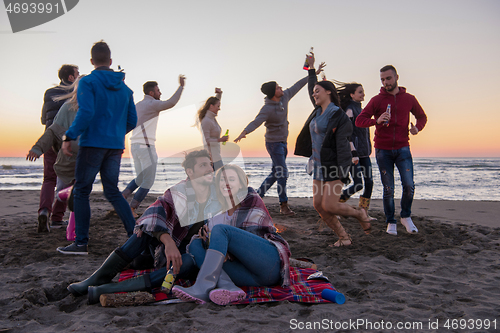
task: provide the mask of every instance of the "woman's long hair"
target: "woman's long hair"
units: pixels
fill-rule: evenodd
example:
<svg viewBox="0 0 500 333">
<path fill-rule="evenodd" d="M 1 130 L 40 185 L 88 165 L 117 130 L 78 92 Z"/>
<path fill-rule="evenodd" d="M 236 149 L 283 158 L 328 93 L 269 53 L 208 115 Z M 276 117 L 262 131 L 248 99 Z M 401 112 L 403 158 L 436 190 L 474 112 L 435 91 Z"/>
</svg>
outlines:
<svg viewBox="0 0 500 333">
<path fill-rule="evenodd" d="M 211 105 L 215 105 L 219 100 L 220 102 L 219 98 L 213 96 L 208 98 L 203 106 L 203 107 L 198 110 L 196 119 L 195 126 L 199 126 L 204 117 L 205 117 L 208 110 Z"/>
<path fill-rule="evenodd" d="M 353 82 L 354 83 L 340 83 L 339 81 L 338 89 L 338 93 L 340 100 L 340 104 L 341 108 L 345 111 L 352 100 L 351 95 L 351 94 L 355 93 L 358 87 L 362 86 L 361 84 Z"/>
<path fill-rule="evenodd" d="M 68 90 L 69 92 L 65 94 L 53 97 L 53 100 L 55 101 L 68 100 L 65 102 L 70 104 L 70 109 L 73 110 L 78 110 L 77 91 L 79 80 L 85 76 L 86 75 L 80 75 L 71 85 L 67 86 L 61 86 L 64 90 Z"/>
<path fill-rule="evenodd" d="M 223 173 L 227 170 L 233 170 L 237 173 L 240 184 L 242 188 L 240 191 L 248 191 L 248 178 L 245 172 L 242 168 L 237 165 L 233 164 L 228 164 L 219 169 L 216 175 L 215 182 L 216 191 L 217 197 L 222 206 L 222 210 L 225 211 L 231 208 L 227 201 L 220 191 L 220 182 L 224 175 Z M 239 200 L 237 198 L 237 193 L 231 193 L 236 207 L 239 203 Z"/>
<path fill-rule="evenodd" d="M 326 90 L 331 92 L 330 95 L 331 102 L 335 104 L 336 106 L 340 107 L 339 96 L 337 92 L 337 90 L 333 82 L 324 80 L 325 81 L 320 81 L 315 84 L 318 85 L 325 89 Z"/>
</svg>

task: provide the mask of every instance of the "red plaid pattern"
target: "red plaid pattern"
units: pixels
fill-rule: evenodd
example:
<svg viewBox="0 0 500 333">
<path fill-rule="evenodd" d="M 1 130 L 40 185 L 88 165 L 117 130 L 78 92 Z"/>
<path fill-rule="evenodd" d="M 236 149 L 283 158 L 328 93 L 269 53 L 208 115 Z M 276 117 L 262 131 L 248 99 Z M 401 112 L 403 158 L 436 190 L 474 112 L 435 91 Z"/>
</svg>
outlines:
<svg viewBox="0 0 500 333">
<path fill-rule="evenodd" d="M 284 301 L 308 303 L 332 303 L 321 297 L 321 292 L 325 289 L 336 290 L 329 282 L 322 280 L 306 280 L 310 275 L 317 272 L 315 269 L 306 269 L 290 267 L 290 285 L 286 287 L 240 287 L 247 293 L 247 297 L 242 301 L 230 303 L 233 304 L 246 304 L 268 302 Z M 139 275 L 151 272 L 153 270 L 140 271 L 128 270 L 121 272 L 119 282 Z M 153 289 L 153 292 L 157 301 L 168 299 L 175 298 L 172 294 L 167 295 L 160 291 L 160 288 Z M 185 280 L 177 280 L 175 284 L 185 287 L 188 287 L 192 285 L 191 281 Z"/>
</svg>

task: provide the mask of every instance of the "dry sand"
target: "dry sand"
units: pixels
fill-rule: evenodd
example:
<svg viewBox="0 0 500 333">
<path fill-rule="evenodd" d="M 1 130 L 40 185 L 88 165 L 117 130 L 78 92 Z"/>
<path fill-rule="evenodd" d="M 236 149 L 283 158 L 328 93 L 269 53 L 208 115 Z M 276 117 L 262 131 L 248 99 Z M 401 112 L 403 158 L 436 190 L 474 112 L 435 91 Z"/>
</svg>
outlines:
<svg viewBox="0 0 500 333">
<path fill-rule="evenodd" d="M 415 201 L 413 219 L 420 231 L 417 235 L 407 235 L 402 226 L 398 224 L 398 236 L 386 235 L 381 201 L 375 200 L 372 205 L 371 215 L 378 218 L 371 235 L 365 235 L 357 222 L 349 218 L 341 220 L 353 239 L 353 245 L 345 248 L 332 248 L 336 238 L 328 228 L 320 231 L 317 224 L 318 217 L 309 199 L 290 199 L 290 204 L 298 215 L 289 219 L 280 216 L 276 197 L 265 199 L 275 223 L 287 227 L 282 236 L 290 243 L 293 257 L 307 257 L 313 259 L 338 290 L 346 295 L 346 304 L 305 304 L 285 302 L 221 307 L 214 304 L 198 305 L 187 303 L 168 305 L 113 308 L 104 308 L 99 305 L 87 305 L 85 297 L 75 298 L 66 290 L 67 284 L 84 279 L 98 267 L 112 250 L 125 242 L 126 236 L 122 225 L 117 217 L 105 215 L 111 207 L 101 193 L 92 193 L 92 215 L 88 256 L 67 256 L 55 251 L 56 247 L 68 244 L 64 229 L 56 229 L 47 234 L 37 234 L 36 229 L 36 215 L 39 191 L 0 191 L 0 206 L 2 214 L 0 221 L 0 255 L 2 287 L 0 291 L 0 332 L 206 332 L 282 332 L 309 325 L 324 325 L 306 331 L 327 331 L 319 328 L 333 327 L 358 320 L 371 321 L 373 329 L 363 324 L 351 331 L 374 332 L 412 332 L 417 330 L 395 328 L 398 322 L 408 325 L 422 323 L 422 331 L 455 332 L 482 332 L 495 330 L 477 329 L 454 330 L 443 327 L 447 319 L 467 319 L 496 320 L 496 330 L 500 332 L 500 232 L 497 215 L 500 211 L 500 202 Z M 429 329 L 429 321 L 440 324 L 437 330 Z M 150 194 L 143 205 L 148 205 L 156 199 Z M 389 330 L 387 321 L 395 325 Z"/>
</svg>

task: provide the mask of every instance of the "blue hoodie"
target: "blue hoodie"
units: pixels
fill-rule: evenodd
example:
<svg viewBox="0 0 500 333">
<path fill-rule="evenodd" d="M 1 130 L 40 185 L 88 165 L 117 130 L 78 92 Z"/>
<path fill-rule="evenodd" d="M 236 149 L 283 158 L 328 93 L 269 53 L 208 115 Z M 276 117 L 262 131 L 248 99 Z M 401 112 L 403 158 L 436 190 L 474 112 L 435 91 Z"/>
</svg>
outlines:
<svg viewBox="0 0 500 333">
<path fill-rule="evenodd" d="M 79 109 L 74 121 L 66 133 L 66 136 L 71 139 L 75 139 L 81 135 L 79 145 L 81 147 L 90 147 L 112 149 L 125 149 L 125 143 L 124 141 L 126 133 L 135 128 L 137 121 L 137 116 L 133 98 L 133 92 L 123 81 L 124 77 L 124 73 L 120 72 L 115 72 L 105 67 L 101 67 L 93 71 L 88 75 L 82 78 L 79 82 L 77 94 Z"/>
</svg>

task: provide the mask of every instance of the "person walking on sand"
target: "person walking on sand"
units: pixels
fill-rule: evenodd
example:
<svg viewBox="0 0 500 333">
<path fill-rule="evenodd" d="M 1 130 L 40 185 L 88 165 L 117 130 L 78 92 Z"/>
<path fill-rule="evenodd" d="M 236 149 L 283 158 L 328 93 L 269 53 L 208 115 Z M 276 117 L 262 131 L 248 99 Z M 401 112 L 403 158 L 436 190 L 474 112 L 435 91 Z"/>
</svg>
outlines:
<svg viewBox="0 0 500 333">
<path fill-rule="evenodd" d="M 415 97 L 406 92 L 406 88 L 397 86 L 399 77 L 394 66 L 388 65 L 380 68 L 380 75 L 382 86 L 379 94 L 373 97 L 356 119 L 355 125 L 359 127 L 369 127 L 375 125 L 374 146 L 376 150 L 376 157 L 383 187 L 383 203 L 387 226 L 386 232 L 392 235 L 397 235 L 397 228 L 395 216 L 394 191 L 394 164 L 398 168 L 403 189 L 402 194 L 400 220 L 408 233 L 417 233 L 418 231 L 411 218 L 411 208 L 414 195 L 414 177 L 412 156 L 409 145 L 409 133 L 416 135 L 423 129 L 427 121 L 427 116 Z M 416 125 L 410 122 L 410 112 L 416 117 Z"/>
<path fill-rule="evenodd" d="M 197 113 L 196 125 L 198 125 L 202 133 L 202 138 L 205 148 L 210 154 L 214 170 L 217 170 L 221 168 L 223 164 L 222 160 L 220 143 L 229 141 L 229 136 L 226 135 L 221 137 L 221 128 L 216 118 L 220 109 L 222 93 L 221 88 L 215 88 L 216 96 L 209 97 Z"/>
<path fill-rule="evenodd" d="M 67 100 L 62 107 L 61 107 L 53 121 L 52 125 L 48 127 L 44 133 L 32 147 L 28 153 L 26 159 L 32 161 L 34 161 L 47 151 L 52 150 L 57 153 L 57 157 L 53 167 L 57 177 L 56 197 L 58 201 L 68 202 L 60 199 L 65 196 L 60 194 L 71 190 L 69 187 L 73 186 L 74 180 L 76 157 L 76 153 L 71 156 L 66 156 L 61 149 L 62 137 L 72 124 L 78 110 L 77 94 L 78 84 L 79 80 L 86 75 L 80 75 L 72 84 L 64 88 L 67 93 L 63 95 L 58 95 L 52 98 L 55 101 Z M 67 228 L 67 240 L 74 239 L 74 212 L 71 211 Z M 78 139 L 71 142 L 73 151 L 78 152 Z M 72 210 L 72 205 L 68 207 Z"/>
<path fill-rule="evenodd" d="M 57 185 L 57 177 L 54 168 L 54 164 L 57 158 L 57 153 L 49 148 L 43 155 L 44 170 L 43 179 L 40 195 L 40 201 L 38 213 L 38 232 L 50 232 L 49 217 L 50 217 L 52 227 L 60 227 L 65 225 L 63 218 L 66 208 L 66 204 L 57 200 L 54 203 L 54 190 Z M 44 97 L 44 103 L 42 108 L 41 121 L 46 130 L 51 126 L 60 108 L 65 102 L 65 100 L 53 100 L 55 96 L 67 94 L 69 92 L 64 89 L 73 83 L 79 75 L 78 66 L 65 64 L 59 70 L 58 75 L 61 81 L 58 86 L 46 90 Z"/>
<path fill-rule="evenodd" d="M 75 242 L 65 247 L 56 248 L 61 253 L 86 255 L 89 236 L 90 218 L 91 212 L 89 198 L 96 175 L 100 173 L 104 194 L 107 199 L 113 206 L 124 225 L 128 236 L 132 235 L 135 223 L 129 204 L 117 187 L 122 153 L 123 154 L 125 135 L 136 127 L 137 116 L 133 98 L 133 92 L 124 84 L 124 72 L 115 72 L 109 68 L 112 62 L 110 49 L 105 42 L 101 41 L 94 44 L 91 50 L 91 62 L 94 66 L 95 70 L 80 80 L 77 95 L 79 109 L 74 121 L 63 137 L 62 150 L 68 156 L 72 155 L 71 142 L 80 136 L 75 172 L 74 199 L 75 227 L 76 238 Z"/>
<path fill-rule="evenodd" d="M 308 81 L 306 76 L 289 88 L 283 91 L 282 87 L 274 81 L 263 83 L 260 90 L 266 95 L 264 105 L 254 120 L 248 124 L 238 137 L 233 141 L 237 143 L 247 135 L 255 130 L 263 123 L 266 127 L 265 142 L 266 148 L 272 160 L 272 171 L 263 182 L 257 192 L 262 199 L 271 186 L 276 182 L 280 205 L 280 214 L 291 216 L 296 214 L 288 207 L 288 200 L 286 188 L 288 173 L 286 162 L 286 158 L 288 153 L 287 144 L 287 140 L 289 132 L 288 111 L 288 103 Z"/>
<path fill-rule="evenodd" d="M 164 101 L 160 100 L 161 94 L 157 81 L 147 81 L 143 86 L 144 96 L 143 100 L 136 104 L 136 108 L 138 120 L 138 125 L 133 131 L 130 139 L 131 143 L 130 148 L 136 173 L 136 178 L 131 181 L 122 193 L 125 199 L 138 188 L 130 204 L 134 217 L 137 217 L 136 210 L 144 199 L 153 185 L 155 180 L 158 158 L 155 147 L 157 125 L 160 112 L 171 108 L 175 106 L 179 100 L 183 91 L 185 80 L 184 75 L 179 75 L 179 86 L 170 99 Z"/>
<path fill-rule="evenodd" d="M 352 157 L 349 139 L 352 133 L 352 125 L 348 117 L 339 106 L 340 102 L 335 85 L 331 82 L 325 80 L 318 82 L 314 66 L 314 54 L 312 53 L 307 59 L 309 66 L 309 75 L 308 90 L 315 109 L 311 113 L 296 140 L 295 155 L 309 157 L 312 163 L 313 187 L 313 205 L 323 220 L 335 233 L 340 238 L 332 245 L 336 247 L 352 245 L 351 239 L 338 219 L 337 215 L 356 217 L 365 233 L 370 233 L 371 225 L 367 213 L 362 209 L 356 209 L 339 201 L 343 185 L 348 183 Z M 318 73 L 325 64 L 320 64 Z"/>
</svg>

